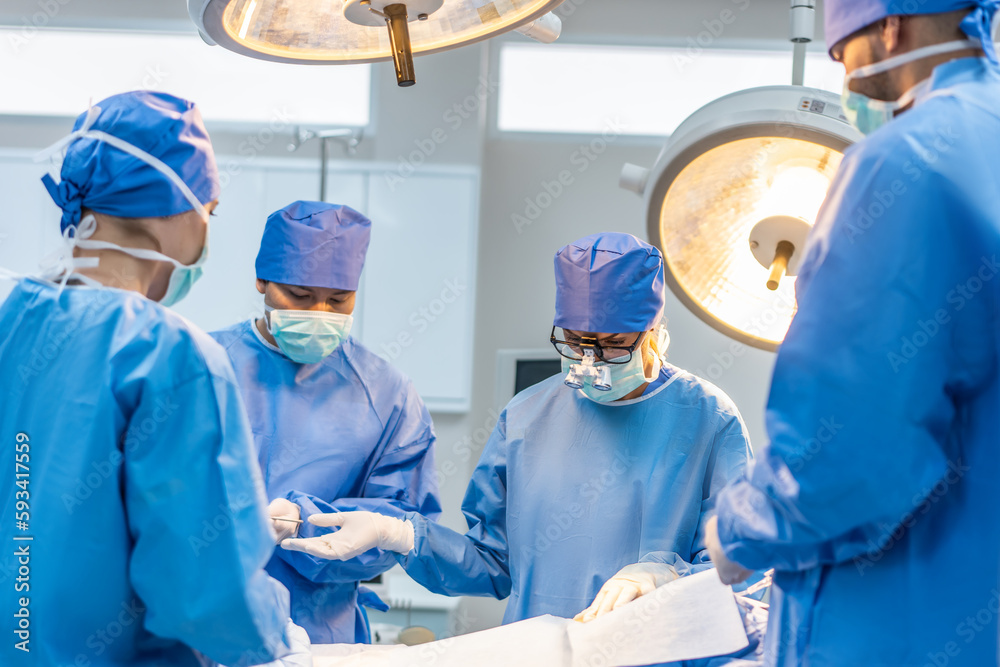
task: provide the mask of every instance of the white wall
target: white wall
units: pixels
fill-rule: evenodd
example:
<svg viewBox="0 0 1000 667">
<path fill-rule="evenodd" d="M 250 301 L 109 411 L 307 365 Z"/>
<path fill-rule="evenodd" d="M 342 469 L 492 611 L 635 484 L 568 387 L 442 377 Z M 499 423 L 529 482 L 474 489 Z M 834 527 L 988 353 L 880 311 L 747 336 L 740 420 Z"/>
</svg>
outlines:
<svg viewBox="0 0 1000 667">
<path fill-rule="evenodd" d="M 488 72 L 490 46 L 475 46 L 416 60 L 418 85 L 406 90 L 397 89 L 390 65 L 377 65 L 374 89 L 375 135 L 364 140 L 358 157 L 395 165 L 382 174 L 386 183 L 420 164 L 482 166 L 481 196 L 472 409 L 465 415 L 435 415 L 445 524 L 459 529 L 465 525 L 458 508 L 475 459 L 464 454 L 469 444 L 479 453 L 494 422 L 498 406 L 493 405 L 496 350 L 504 348 L 533 348 L 546 346 L 555 303 L 551 257 L 561 245 L 594 231 L 626 231 L 645 238 L 641 199 L 617 188 L 618 172 L 624 162 L 651 166 L 660 146 L 616 141 L 582 173 L 575 173 L 573 184 L 531 225 L 518 232 L 510 218 L 552 178 L 572 165 L 570 158 L 580 145 L 556 136 L 517 141 L 488 133 L 486 108 L 495 101 L 496 88 L 483 85 L 481 77 Z M 564 17 L 564 41 L 692 45 L 693 50 L 708 45 L 765 40 L 773 44 L 786 40 L 788 0 L 567 0 L 560 12 Z M 728 360 L 729 341 L 696 319 L 668 293 L 667 309 L 672 337 L 670 361 L 693 371 L 711 375 L 738 403 L 757 443 L 763 440 L 763 408 L 773 356 L 756 350 Z M 131 16 L 148 26 L 150 20 L 183 22 L 183 8 L 150 10 L 162 0 L 75 0 L 49 24 L 120 24 Z M 70 123 L 25 119 L 0 120 L 0 147 L 41 147 L 62 136 Z M 468 631 L 498 623 L 504 604 L 476 600 L 463 603 L 456 630 Z M 34 0 L 4 0 L 0 20 L 17 25 L 38 8 Z M 213 132 L 218 151 L 234 155 L 251 134 Z M 282 140 L 261 147 L 260 156 L 287 156 Z M 720 29 L 715 21 L 728 9 L 737 19 Z M 304 146 L 296 157 L 316 156 L 315 146 Z M 426 257 L 426 262 L 448 263 L 448 256 Z M 40 187 L 29 195 L 30 183 L 23 196 L 45 196 Z M 468 110 L 454 111 L 456 103 Z"/>
</svg>

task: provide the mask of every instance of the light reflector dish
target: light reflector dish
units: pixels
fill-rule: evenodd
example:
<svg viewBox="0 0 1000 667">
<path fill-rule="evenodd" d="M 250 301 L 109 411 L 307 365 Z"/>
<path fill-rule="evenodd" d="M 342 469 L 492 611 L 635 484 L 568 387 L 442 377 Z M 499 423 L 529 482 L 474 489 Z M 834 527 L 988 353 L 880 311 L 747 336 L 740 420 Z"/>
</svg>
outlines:
<svg viewBox="0 0 1000 667">
<path fill-rule="evenodd" d="M 806 221 L 812 223 L 843 155 L 838 151 L 806 140 L 777 137 L 750 137 L 719 145 L 686 164 L 671 185 L 662 203 L 660 223 L 661 247 L 674 280 L 699 307 L 721 322 L 757 338 L 776 343 L 783 339 L 795 311 L 794 277 L 785 278 L 775 292 L 766 287 L 769 271 L 757 261 L 750 249 L 750 232 L 758 222 L 773 215 L 810 216 Z M 808 186 L 795 191 L 793 185 Z M 782 183 L 791 177 L 796 183 Z"/>
<path fill-rule="evenodd" d="M 775 350 L 784 338 L 796 310 L 794 273 L 806 250 L 798 234 L 794 240 L 795 251 L 787 265 L 793 269 L 778 282 L 771 271 L 776 249 L 751 248 L 751 233 L 762 221 L 794 217 L 812 226 L 847 147 L 862 137 L 846 122 L 835 93 L 799 86 L 771 86 L 736 92 L 709 103 L 686 119 L 670 138 L 647 177 L 635 178 L 640 170 L 630 165 L 623 173 L 629 177 L 622 182 L 631 189 L 641 190 L 645 197 L 650 241 L 661 249 L 665 257 L 667 284 L 678 299 L 702 320 L 736 340 L 761 349 Z M 763 264 L 755 254 L 772 257 Z"/>
<path fill-rule="evenodd" d="M 392 58 L 389 35 L 384 25 L 369 26 L 359 25 L 344 18 L 344 0 L 190 0 L 191 15 L 202 31 L 217 44 L 241 54 L 267 60 L 291 63 L 322 64 L 375 62 Z M 413 55 L 429 54 L 484 40 L 532 22 L 561 4 L 562 0 L 447 0 L 442 7 L 423 20 L 413 21 L 409 26 Z"/>
</svg>

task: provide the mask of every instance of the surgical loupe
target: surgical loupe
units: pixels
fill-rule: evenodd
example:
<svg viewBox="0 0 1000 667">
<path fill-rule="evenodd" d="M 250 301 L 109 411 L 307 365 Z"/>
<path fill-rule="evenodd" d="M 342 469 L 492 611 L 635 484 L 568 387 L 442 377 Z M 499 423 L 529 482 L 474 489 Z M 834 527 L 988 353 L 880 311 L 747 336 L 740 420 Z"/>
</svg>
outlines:
<svg viewBox="0 0 1000 667">
<path fill-rule="evenodd" d="M 594 388 L 600 391 L 610 391 L 612 387 L 610 369 L 607 364 L 597 365 L 594 349 L 584 349 L 583 358 L 577 363 L 571 365 L 564 382 L 568 386 L 575 389 L 582 389 L 586 378 L 593 378 L 591 383 Z"/>
</svg>

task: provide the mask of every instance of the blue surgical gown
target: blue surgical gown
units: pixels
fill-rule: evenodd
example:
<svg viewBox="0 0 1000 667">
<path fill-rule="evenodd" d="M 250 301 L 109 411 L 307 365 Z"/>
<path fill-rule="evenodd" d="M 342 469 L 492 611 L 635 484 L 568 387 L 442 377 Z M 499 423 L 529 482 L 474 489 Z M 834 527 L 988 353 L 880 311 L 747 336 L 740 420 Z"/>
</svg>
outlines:
<svg viewBox="0 0 1000 667">
<path fill-rule="evenodd" d="M 416 511 L 436 519 L 441 513 L 433 453 L 435 437 L 430 417 L 411 381 L 385 361 L 350 338 L 321 363 L 305 365 L 294 363 L 262 338 L 252 319 L 212 334 L 225 348 L 233 363 L 250 418 L 258 458 L 269 498 L 286 497 L 300 506 L 303 521 L 316 512 L 367 510 L 401 517 L 406 511 Z M 304 553 L 278 549 L 266 569 L 291 592 L 292 619 L 307 630 L 313 643 L 369 643 L 369 624 L 359 602 L 359 582 L 373 578 L 396 565 L 392 556 L 377 549 L 345 562 L 320 559 Z M 331 531 L 302 523 L 298 537 L 311 537 Z"/>
<path fill-rule="evenodd" d="M 815 227 L 798 284 L 799 310 L 778 356 L 766 418 L 770 443 L 743 479 L 721 493 L 718 512 L 721 541 L 729 557 L 749 568 L 778 568 L 767 642 L 769 664 L 824 666 L 863 665 L 997 665 L 1000 555 L 1000 390 L 997 383 L 1000 334 L 1000 69 L 975 57 L 942 64 L 934 70 L 931 95 L 848 151 Z"/>
<path fill-rule="evenodd" d="M 704 524 L 713 513 L 717 493 L 744 470 L 750 454 L 747 432 L 731 399 L 710 384 L 669 365 L 661 372 L 672 377 L 657 390 L 633 400 L 601 405 L 565 385 L 560 374 L 519 393 L 503 411 L 474 472 L 462 506 L 470 529 L 464 536 L 412 513 L 406 516 L 415 526 L 415 548 L 399 560 L 411 577 L 432 591 L 448 595 L 469 595 L 510 598 L 503 621 L 507 623 L 547 614 L 570 618 L 589 606 L 604 583 L 623 567 L 636 562 L 670 563 L 681 576 L 712 567 L 704 546 Z"/>
<path fill-rule="evenodd" d="M 249 429 L 230 363 L 218 345 L 184 318 L 130 291 L 69 286 L 59 296 L 57 286 L 27 278 L 19 282 L 0 309 L 0 436 L 3 442 L 0 537 L 3 541 L 1 580 L 4 636 L 0 653 L 0 665 L 193 666 L 203 664 L 194 650 L 227 665 L 254 664 L 287 654 L 284 632 L 288 616 L 288 592 L 263 570 L 273 548 L 264 506 L 263 486 L 254 461 Z M 22 598 L 27 599 L 30 654 L 15 648 L 16 614 Z M 28 557 L 14 557 L 19 549 L 28 549 Z"/>
</svg>

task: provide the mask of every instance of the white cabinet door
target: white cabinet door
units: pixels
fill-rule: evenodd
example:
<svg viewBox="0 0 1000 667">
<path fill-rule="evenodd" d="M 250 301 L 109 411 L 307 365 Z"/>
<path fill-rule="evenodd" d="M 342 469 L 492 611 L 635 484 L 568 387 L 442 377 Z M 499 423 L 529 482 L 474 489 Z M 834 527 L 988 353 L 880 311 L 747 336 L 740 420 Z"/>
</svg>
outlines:
<svg viewBox="0 0 1000 667">
<path fill-rule="evenodd" d="M 434 172 L 427 170 L 391 187 L 376 171 L 371 175 L 368 212 L 373 221 L 372 241 L 366 266 L 364 292 L 364 343 L 409 375 L 431 411 L 460 412 L 469 410 L 471 386 L 478 217 L 478 174 L 472 171 Z"/>
<path fill-rule="evenodd" d="M 61 212 L 52 201 L 40 180 L 47 170 L 47 166 L 36 164 L 27 155 L 0 156 L 0 207 L 3 211 L 0 221 L 0 268 L 24 274 L 38 273 L 40 259 L 56 250 L 60 241 L 59 224 Z M 0 280 L 0 300 L 7 297 L 13 287 L 13 281 Z"/>
</svg>

